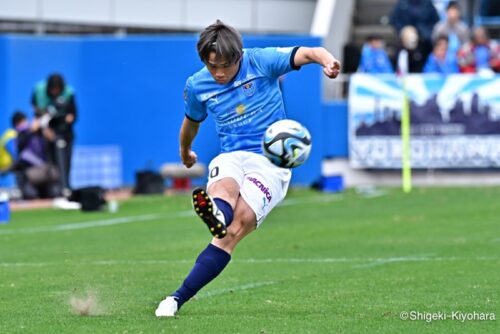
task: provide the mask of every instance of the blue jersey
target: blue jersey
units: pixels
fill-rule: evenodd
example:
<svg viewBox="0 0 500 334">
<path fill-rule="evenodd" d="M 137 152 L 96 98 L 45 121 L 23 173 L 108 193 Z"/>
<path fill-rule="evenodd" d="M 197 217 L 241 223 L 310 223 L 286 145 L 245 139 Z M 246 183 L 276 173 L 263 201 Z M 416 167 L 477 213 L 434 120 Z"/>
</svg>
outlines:
<svg viewBox="0 0 500 334">
<path fill-rule="evenodd" d="M 279 86 L 279 76 L 298 68 L 294 64 L 293 59 L 298 47 L 294 48 L 262 48 L 244 49 L 239 71 L 233 80 L 224 85 L 218 84 L 214 79 L 206 67 L 205 67 L 187 79 L 185 91 L 185 113 L 187 118 L 196 122 L 204 121 L 209 113 L 214 117 L 221 144 L 221 152 L 230 152 L 239 150 L 262 153 L 261 144 L 262 136 L 269 125 L 275 122 L 286 118 L 283 100 Z"/>
<path fill-rule="evenodd" d="M 394 73 L 393 68 L 388 56 L 385 50 L 378 48 L 374 48 L 366 44 L 362 49 L 360 63 L 358 70 L 359 72 L 370 73 Z"/>
<path fill-rule="evenodd" d="M 455 57 L 449 57 L 447 54 L 444 60 L 438 59 L 435 55 L 431 53 L 428 58 L 423 70 L 424 73 L 437 73 L 445 75 L 455 73 L 459 73 L 459 69 L 458 64 Z"/>
</svg>

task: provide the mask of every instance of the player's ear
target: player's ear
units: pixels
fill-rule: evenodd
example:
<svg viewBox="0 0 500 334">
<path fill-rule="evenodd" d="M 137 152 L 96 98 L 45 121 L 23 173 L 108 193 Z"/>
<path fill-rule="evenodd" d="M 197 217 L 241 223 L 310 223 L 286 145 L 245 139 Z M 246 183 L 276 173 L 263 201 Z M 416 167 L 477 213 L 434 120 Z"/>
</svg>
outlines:
<svg viewBox="0 0 500 334">
<path fill-rule="evenodd" d="M 235 62 L 236 65 L 239 65 L 242 59 L 243 55 L 242 55 L 238 57 Z"/>
</svg>

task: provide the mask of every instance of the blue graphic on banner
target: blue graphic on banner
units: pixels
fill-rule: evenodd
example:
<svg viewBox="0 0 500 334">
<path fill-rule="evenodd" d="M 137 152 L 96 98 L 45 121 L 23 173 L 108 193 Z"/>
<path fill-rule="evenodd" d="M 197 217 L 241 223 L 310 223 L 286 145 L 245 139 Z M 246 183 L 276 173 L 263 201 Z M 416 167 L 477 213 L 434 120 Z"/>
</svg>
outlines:
<svg viewBox="0 0 500 334">
<path fill-rule="evenodd" d="M 446 76 L 426 75 L 409 75 L 405 79 L 410 106 L 411 140 L 411 160 L 413 168 L 451 168 L 500 167 L 500 76 L 457 75 Z M 404 95 L 401 80 L 392 75 L 381 75 L 355 74 L 351 79 L 349 95 L 349 115 L 350 161 L 352 166 L 358 168 L 401 168 L 401 159 L 400 118 Z"/>
</svg>

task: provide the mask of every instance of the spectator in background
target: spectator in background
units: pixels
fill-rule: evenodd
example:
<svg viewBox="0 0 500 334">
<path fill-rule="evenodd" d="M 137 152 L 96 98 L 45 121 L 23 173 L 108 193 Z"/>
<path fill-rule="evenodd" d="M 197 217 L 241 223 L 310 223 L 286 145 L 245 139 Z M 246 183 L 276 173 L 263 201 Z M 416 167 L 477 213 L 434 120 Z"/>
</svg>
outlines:
<svg viewBox="0 0 500 334">
<path fill-rule="evenodd" d="M 458 3 L 454 1 L 449 1 L 447 8 L 447 15 L 446 20 L 440 22 L 435 25 L 432 34 L 432 42 L 435 44 L 440 36 L 446 36 L 448 39 L 448 54 L 455 56 L 461 46 L 469 41 L 470 35 L 469 29 L 465 23 L 461 21 L 461 12 Z"/>
<path fill-rule="evenodd" d="M 464 45 L 459 50 L 457 55 L 460 72 L 465 73 L 477 73 L 500 72 L 500 46 L 496 41 L 490 40 L 486 30 L 482 27 L 478 27 L 473 30 L 472 40 Z"/>
<path fill-rule="evenodd" d="M 419 34 L 419 42 L 418 46 L 419 50 L 422 54 L 424 60 L 432 50 L 431 34 L 434 26 L 439 20 L 439 15 L 431 0 L 399 0 L 390 15 L 390 22 L 396 30 L 398 35 L 400 34 L 402 29 L 407 26 L 414 26 Z"/>
<path fill-rule="evenodd" d="M 400 47 L 397 53 L 396 62 L 396 66 L 398 74 L 417 73 L 421 73 L 424 65 L 425 59 L 419 47 L 419 40 L 418 33 L 415 27 L 411 26 L 406 26 L 401 30 L 400 35 Z"/>
<path fill-rule="evenodd" d="M 32 199 L 45 197 L 52 198 L 60 195 L 60 190 L 57 169 L 48 161 L 47 154 L 47 143 L 44 136 L 51 137 L 47 129 L 42 129 L 40 119 L 36 119 L 30 124 L 27 119 L 26 115 L 20 111 L 16 111 L 12 117 L 12 124 L 17 133 L 17 153 L 18 159 L 15 164 L 14 170 L 16 173 L 17 183 L 24 199 Z"/>
<path fill-rule="evenodd" d="M 358 68 L 358 72 L 371 73 L 392 73 L 394 72 L 391 64 L 389 60 L 388 56 L 383 47 L 383 41 L 381 37 L 373 35 L 367 37 L 366 43 L 362 47 L 360 63 Z"/>
<path fill-rule="evenodd" d="M 76 120 L 77 114 L 74 91 L 71 86 L 66 85 L 62 75 L 55 73 L 50 75 L 47 81 L 42 81 L 36 84 L 32 97 L 32 104 L 36 115 L 43 118 L 48 121 L 49 127 L 53 132 L 55 139 L 49 139 L 49 160 L 57 166 L 61 172 L 61 184 L 65 193 L 69 191 L 70 186 L 69 177 L 71 166 L 71 160 L 74 137 L 73 126 Z"/>
<path fill-rule="evenodd" d="M 430 54 L 424 67 L 424 73 L 437 73 L 445 75 L 459 72 L 458 64 L 457 64 L 455 55 L 451 55 L 447 52 L 448 46 L 448 38 L 445 36 L 439 36 L 436 41 L 432 53 Z"/>
<path fill-rule="evenodd" d="M 441 21 L 446 20 L 447 16 L 447 12 L 446 14 L 448 4 L 451 2 L 455 2 L 459 3 L 460 8 L 467 10 L 467 2 L 470 0 L 433 0 L 433 3 L 437 11 Z"/>
</svg>

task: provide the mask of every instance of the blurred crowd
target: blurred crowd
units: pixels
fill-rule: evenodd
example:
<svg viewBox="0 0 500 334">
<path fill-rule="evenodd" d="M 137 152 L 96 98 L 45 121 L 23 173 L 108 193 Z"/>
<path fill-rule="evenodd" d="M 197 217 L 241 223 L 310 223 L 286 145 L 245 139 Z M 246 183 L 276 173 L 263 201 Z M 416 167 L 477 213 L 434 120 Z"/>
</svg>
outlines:
<svg viewBox="0 0 500 334">
<path fill-rule="evenodd" d="M 399 0 L 390 15 L 389 22 L 394 28 L 398 36 L 398 49 L 392 58 L 386 53 L 384 40 L 378 35 L 369 35 L 362 48 L 358 72 L 373 73 L 438 73 L 442 74 L 461 73 L 500 73 L 500 46 L 498 41 L 490 38 L 486 29 L 481 26 L 476 26 L 471 30 L 462 20 L 462 11 L 461 4 L 455 0 L 447 2 L 445 16 L 441 19 L 432 0 Z M 482 1 L 481 6 L 485 8 L 493 8 L 497 2 Z"/>
<path fill-rule="evenodd" d="M 73 125 L 76 119 L 76 106 L 74 92 L 71 86 L 66 84 L 62 75 L 55 73 L 49 76 L 47 80 L 42 80 L 35 85 L 31 97 L 31 102 L 33 109 L 33 114 L 29 115 L 19 110 L 15 111 L 11 117 L 11 123 L 12 127 L 4 131 L 0 139 L 0 174 L 5 175 L 13 172 L 23 199 L 50 198 L 67 196 L 70 192 L 69 176 L 74 135 L 73 130 Z"/>
</svg>

